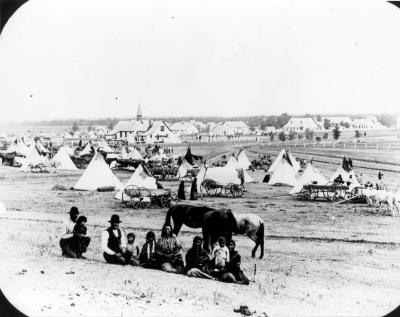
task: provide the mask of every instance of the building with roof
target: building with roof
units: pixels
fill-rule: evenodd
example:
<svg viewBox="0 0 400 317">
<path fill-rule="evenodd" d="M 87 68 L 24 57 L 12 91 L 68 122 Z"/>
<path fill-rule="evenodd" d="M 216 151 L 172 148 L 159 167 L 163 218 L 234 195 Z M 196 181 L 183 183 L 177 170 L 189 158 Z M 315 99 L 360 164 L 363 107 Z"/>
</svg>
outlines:
<svg viewBox="0 0 400 317">
<path fill-rule="evenodd" d="M 386 128 L 382 125 L 382 124 L 378 122 L 376 118 L 375 117 L 375 121 L 373 118 L 363 118 L 359 119 L 356 119 L 352 122 L 351 127 L 356 130 L 377 130 Z"/>
<path fill-rule="evenodd" d="M 199 134 L 200 131 L 199 130 L 193 123 L 189 122 L 177 122 L 170 125 L 170 129 L 175 133 L 178 135 L 195 135 Z"/>
<path fill-rule="evenodd" d="M 135 137 L 140 134 L 146 132 L 149 128 L 151 124 L 150 120 L 144 120 L 143 117 L 141 107 L 139 103 L 137 111 L 136 120 L 122 120 L 117 123 L 113 129 L 111 133 L 116 139 L 121 140 L 127 140 L 129 136 L 129 138 Z"/>
<path fill-rule="evenodd" d="M 137 139 L 139 143 L 151 144 L 170 143 L 182 143 L 182 142 L 178 135 L 173 132 L 164 121 L 158 120 L 153 122 L 147 131 L 139 134 Z"/>
<path fill-rule="evenodd" d="M 324 120 L 328 120 L 332 126 L 337 126 L 335 125 L 341 126 L 345 126 L 343 125 L 348 124 L 350 127 L 352 123 L 353 122 L 351 118 L 347 116 L 329 116 L 327 117 L 323 117 L 321 118 L 322 122 L 322 126 L 324 121 Z"/>
<path fill-rule="evenodd" d="M 210 135 L 223 136 L 231 136 L 246 135 L 250 134 L 250 129 L 247 125 L 247 124 L 242 121 L 225 121 L 216 125 L 211 129 L 210 130 Z"/>
<path fill-rule="evenodd" d="M 302 132 L 308 129 L 312 131 L 322 130 L 322 127 L 312 118 L 294 118 L 292 117 L 288 122 L 288 123 L 283 126 L 282 129 L 285 132 Z"/>
</svg>

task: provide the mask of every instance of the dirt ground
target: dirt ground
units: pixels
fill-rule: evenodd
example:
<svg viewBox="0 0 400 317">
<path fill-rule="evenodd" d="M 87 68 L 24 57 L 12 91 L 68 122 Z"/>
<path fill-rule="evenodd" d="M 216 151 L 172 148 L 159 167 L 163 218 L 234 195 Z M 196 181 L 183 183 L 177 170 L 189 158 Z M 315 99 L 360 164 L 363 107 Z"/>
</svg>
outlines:
<svg viewBox="0 0 400 317">
<path fill-rule="evenodd" d="M 8 211 L 0 215 L 2 226 L 0 236 L 3 246 L 0 250 L 1 263 L 0 280 L 1 289 L 15 306 L 28 315 L 139 316 L 235 316 L 234 309 L 247 304 L 255 316 L 382 316 L 400 304 L 400 218 L 393 218 L 386 212 L 380 214 L 376 209 L 360 204 L 339 204 L 297 201 L 287 195 L 290 188 L 269 186 L 261 182 L 265 174 L 262 170 L 250 174 L 260 182 L 246 185 L 247 191 L 241 199 L 205 198 L 198 202 L 218 207 L 230 207 L 234 212 L 256 213 L 264 219 L 266 226 L 265 257 L 261 260 L 249 257 L 253 242 L 244 236 L 235 236 L 244 272 L 252 281 L 249 287 L 193 278 L 135 267 L 123 267 L 104 263 L 100 248 L 100 236 L 113 212 L 120 215 L 125 232 L 134 231 L 141 246 L 146 232 L 151 229 L 158 235 L 167 211 L 157 207 L 144 210 L 127 209 L 113 199 L 113 193 L 66 191 L 51 190 L 55 183 L 70 187 L 78 180 L 83 171 L 42 174 L 23 173 L 9 167 L 0 167 L 0 199 L 7 207 Z M 88 217 L 88 230 L 92 240 L 85 260 L 63 259 L 58 244 L 62 222 L 69 215 L 65 212 L 74 204 Z M 183 227 L 180 237 L 185 251 L 190 247 L 193 236 L 201 231 Z M 397 173 L 387 173 L 385 181 L 394 189 L 400 187 Z M 326 177 L 336 169 L 336 164 L 316 164 Z M 130 178 L 130 173 L 116 172 L 118 178 L 124 183 Z M 373 170 L 364 170 L 364 179 L 376 177 Z M 165 187 L 177 189 L 178 182 L 164 182 Z M 226 147 L 219 151 L 232 150 Z"/>
</svg>

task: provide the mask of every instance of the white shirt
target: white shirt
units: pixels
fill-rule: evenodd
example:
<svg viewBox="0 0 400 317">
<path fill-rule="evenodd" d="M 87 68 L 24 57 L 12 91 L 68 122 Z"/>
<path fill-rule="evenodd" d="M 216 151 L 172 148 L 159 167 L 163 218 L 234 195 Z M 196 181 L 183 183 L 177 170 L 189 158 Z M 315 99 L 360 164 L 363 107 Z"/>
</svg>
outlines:
<svg viewBox="0 0 400 317">
<path fill-rule="evenodd" d="M 61 231 L 62 239 L 67 239 L 72 237 L 73 235 L 73 230 L 76 223 L 74 222 L 69 218 L 69 219 L 63 222 Z"/>
<path fill-rule="evenodd" d="M 109 248 L 108 249 L 107 243 L 108 245 L 109 234 L 107 230 L 105 230 L 102 232 L 101 241 L 101 247 L 104 252 L 110 255 L 114 255 L 116 253 Z M 120 228 L 121 236 L 121 248 L 126 248 L 126 241 L 125 236 L 122 230 Z M 113 230 L 114 235 L 118 237 L 118 232 L 117 230 Z"/>
</svg>

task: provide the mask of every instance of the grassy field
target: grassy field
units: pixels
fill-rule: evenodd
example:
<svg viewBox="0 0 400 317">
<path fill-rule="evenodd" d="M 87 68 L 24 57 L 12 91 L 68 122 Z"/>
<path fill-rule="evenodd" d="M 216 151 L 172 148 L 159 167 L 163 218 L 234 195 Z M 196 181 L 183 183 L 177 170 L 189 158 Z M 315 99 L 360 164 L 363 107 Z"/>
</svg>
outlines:
<svg viewBox="0 0 400 317">
<path fill-rule="evenodd" d="M 79 178 L 82 171 L 38 175 L 20 172 L 11 167 L 0 167 L 0 200 L 6 204 L 8 211 L 0 215 L 3 226 L 0 237 L 6 243 L 0 251 L 2 262 L 0 276 L 1 288 L 12 302 L 26 314 L 42 316 L 52 315 L 153 316 L 163 315 L 176 316 L 227 316 L 238 315 L 232 311 L 245 303 L 258 316 L 344 316 L 382 316 L 400 303 L 400 218 L 392 218 L 387 211 L 380 215 L 376 209 L 360 204 L 346 204 L 334 205 L 330 203 L 296 201 L 287 195 L 290 188 L 269 186 L 261 182 L 265 174 L 262 170 L 250 174 L 259 182 L 245 186 L 247 190 L 242 199 L 206 198 L 198 202 L 217 207 L 230 207 L 234 212 L 255 213 L 264 219 L 266 227 L 265 258 L 261 260 L 249 257 L 253 242 L 242 236 L 235 237 L 242 259 L 243 272 L 253 281 L 249 286 L 227 284 L 132 267 L 121 267 L 104 263 L 100 249 L 100 236 L 112 213 L 120 214 L 123 230 L 135 232 L 139 243 L 143 243 L 146 232 L 151 228 L 158 235 L 166 215 L 166 209 L 154 208 L 143 210 L 127 209 L 113 199 L 113 193 L 62 191 L 51 190 L 56 183 L 70 188 Z M 74 204 L 89 218 L 89 234 L 93 237 L 85 260 L 62 259 L 58 245 L 61 223 L 67 216 L 66 211 Z M 230 144 L 192 146 L 192 153 L 210 157 L 234 151 Z M 314 163 L 328 177 L 341 160 L 329 157 L 332 153 L 317 150 L 329 163 Z M 376 158 L 384 165 L 390 154 L 358 152 L 349 154 L 357 167 L 357 159 Z M 190 247 L 193 236 L 201 231 L 184 227 L 180 237 L 186 250 Z M 387 172 L 384 179 L 392 189 L 400 187 L 397 172 Z M 251 159 L 259 151 L 277 154 L 276 149 L 254 146 L 248 151 Z M 365 180 L 376 178 L 377 170 L 361 169 Z M 117 172 L 117 176 L 124 183 L 129 179 L 130 173 Z M 165 187 L 177 190 L 178 182 L 164 182 Z M 176 147 L 174 153 L 185 153 L 186 147 Z M 291 150 L 296 154 L 302 154 L 296 149 Z"/>
</svg>

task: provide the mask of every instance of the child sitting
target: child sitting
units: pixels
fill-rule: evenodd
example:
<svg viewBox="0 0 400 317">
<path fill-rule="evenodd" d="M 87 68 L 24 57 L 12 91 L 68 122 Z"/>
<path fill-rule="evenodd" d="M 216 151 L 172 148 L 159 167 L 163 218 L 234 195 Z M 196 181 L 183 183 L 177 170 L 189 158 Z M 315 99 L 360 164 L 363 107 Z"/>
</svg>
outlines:
<svg viewBox="0 0 400 317">
<path fill-rule="evenodd" d="M 137 244 L 135 244 L 135 234 L 131 232 L 132 233 L 128 233 L 127 237 L 126 252 L 130 254 L 130 264 L 135 265 L 139 265 L 138 257 L 139 255 L 139 248 Z"/>
<path fill-rule="evenodd" d="M 84 216 L 79 216 L 74 227 L 73 232 L 76 248 L 77 255 L 79 258 L 83 258 L 82 253 L 86 252 L 90 241 L 90 237 L 86 236 L 87 232 L 86 224 L 88 219 Z"/>
<path fill-rule="evenodd" d="M 227 262 L 228 264 L 229 260 L 229 250 L 226 245 L 226 241 L 224 237 L 219 237 L 217 241 L 218 241 L 217 245 L 215 247 L 212 252 L 215 267 L 214 271 L 219 271 L 224 269 Z"/>
<path fill-rule="evenodd" d="M 139 261 L 141 266 L 148 268 L 158 268 L 155 251 L 155 235 L 153 231 L 149 231 L 146 235 L 146 242 L 143 246 L 139 256 Z"/>
</svg>

